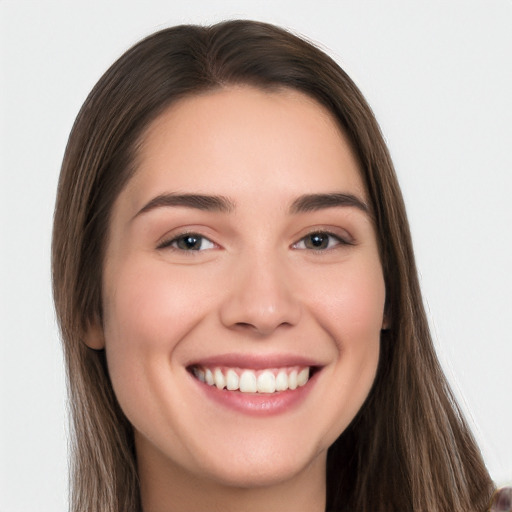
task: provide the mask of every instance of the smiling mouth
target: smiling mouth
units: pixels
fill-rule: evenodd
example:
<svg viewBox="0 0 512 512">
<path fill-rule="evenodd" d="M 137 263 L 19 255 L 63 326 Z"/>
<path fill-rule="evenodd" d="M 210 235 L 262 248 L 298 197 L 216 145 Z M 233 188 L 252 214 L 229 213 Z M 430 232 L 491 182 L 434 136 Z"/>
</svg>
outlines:
<svg viewBox="0 0 512 512">
<path fill-rule="evenodd" d="M 214 386 L 220 390 L 226 389 L 228 391 L 244 393 L 249 393 L 270 394 L 290 390 L 294 390 L 307 384 L 308 380 L 316 370 L 316 368 L 307 366 L 296 366 L 280 368 L 272 368 L 257 370 L 239 368 L 223 367 L 206 367 L 195 365 L 188 368 L 190 372 L 196 379 L 209 386 Z"/>
</svg>

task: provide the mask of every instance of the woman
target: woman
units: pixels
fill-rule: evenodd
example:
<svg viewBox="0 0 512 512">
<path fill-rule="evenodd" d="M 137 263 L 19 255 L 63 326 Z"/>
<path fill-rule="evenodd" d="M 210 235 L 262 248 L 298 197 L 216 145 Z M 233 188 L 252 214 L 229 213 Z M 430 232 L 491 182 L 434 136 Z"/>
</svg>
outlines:
<svg viewBox="0 0 512 512">
<path fill-rule="evenodd" d="M 332 60 L 310 44 L 274 26 L 246 21 L 232 21 L 209 27 L 181 26 L 158 32 L 132 48 L 107 71 L 88 97 L 72 130 L 62 169 L 55 214 L 53 256 L 54 295 L 65 347 L 73 422 L 72 509 L 112 511 L 209 510 L 458 511 L 486 511 L 493 491 L 492 482 L 435 356 L 421 299 L 406 214 L 390 158 L 374 116 L 356 86 Z"/>
</svg>

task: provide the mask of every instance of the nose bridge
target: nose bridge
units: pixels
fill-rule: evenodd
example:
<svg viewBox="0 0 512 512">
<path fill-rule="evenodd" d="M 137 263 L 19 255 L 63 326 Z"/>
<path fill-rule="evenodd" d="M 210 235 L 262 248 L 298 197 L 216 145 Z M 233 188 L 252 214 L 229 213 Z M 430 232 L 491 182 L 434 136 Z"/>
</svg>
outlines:
<svg viewBox="0 0 512 512">
<path fill-rule="evenodd" d="M 300 304 L 293 292 L 293 284 L 286 262 L 286 257 L 276 251 L 262 250 L 254 250 L 250 254 L 240 258 L 232 270 L 232 279 L 221 308 L 221 320 L 226 327 L 247 329 L 260 335 L 268 335 L 281 326 L 291 326 L 298 322 L 300 315 Z"/>
</svg>

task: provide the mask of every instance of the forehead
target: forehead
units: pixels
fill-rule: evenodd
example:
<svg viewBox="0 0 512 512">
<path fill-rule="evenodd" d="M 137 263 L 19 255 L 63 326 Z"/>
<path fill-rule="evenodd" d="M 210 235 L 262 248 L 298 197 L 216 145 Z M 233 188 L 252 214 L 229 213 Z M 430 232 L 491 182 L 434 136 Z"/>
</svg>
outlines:
<svg viewBox="0 0 512 512">
<path fill-rule="evenodd" d="M 248 86 L 241 86 L 222 89 L 181 99 L 163 112 L 145 131 L 139 149 L 137 170 L 125 192 L 135 207 L 152 196 L 167 192 L 190 192 L 210 194 L 232 195 L 243 200 L 245 195 L 274 197 L 279 200 L 307 193 L 324 193 L 332 191 L 352 192 L 365 199 L 365 188 L 362 182 L 358 163 L 338 123 L 329 111 L 309 96 L 290 89 L 282 89 L 271 92 Z"/>
</svg>

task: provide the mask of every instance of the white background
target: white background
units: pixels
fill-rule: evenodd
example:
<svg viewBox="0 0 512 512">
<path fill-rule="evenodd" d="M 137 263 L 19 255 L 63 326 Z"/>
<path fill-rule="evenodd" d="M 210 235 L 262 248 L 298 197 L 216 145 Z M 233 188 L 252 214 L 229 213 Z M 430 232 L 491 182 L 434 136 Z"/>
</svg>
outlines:
<svg viewBox="0 0 512 512">
<path fill-rule="evenodd" d="M 512 386 L 511 381 L 512 353 L 511 319 L 512 261 L 512 155 L 512 0 L 338 1 L 106 1 L 73 2 L 0 0 L 0 115 L 0 245 L 0 512 L 66 511 L 67 496 L 66 425 L 64 373 L 50 290 L 50 238 L 53 205 L 60 163 L 72 122 L 90 89 L 115 58 L 141 38 L 158 29 L 178 23 L 212 23 L 226 18 L 243 17 L 273 22 L 291 28 L 322 44 L 356 81 L 374 109 L 392 153 L 408 207 L 425 300 L 441 361 L 472 423 L 492 476 L 499 484 L 512 483 Z"/>
</svg>

